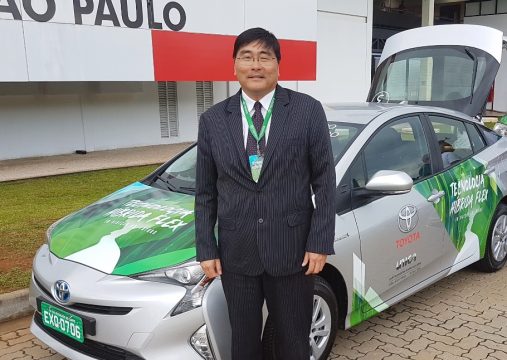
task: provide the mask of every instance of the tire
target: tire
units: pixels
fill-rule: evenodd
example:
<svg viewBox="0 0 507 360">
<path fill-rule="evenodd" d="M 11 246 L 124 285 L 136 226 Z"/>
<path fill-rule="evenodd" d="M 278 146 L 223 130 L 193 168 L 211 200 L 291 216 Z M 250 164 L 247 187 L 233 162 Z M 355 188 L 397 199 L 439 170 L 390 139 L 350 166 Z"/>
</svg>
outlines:
<svg viewBox="0 0 507 360">
<path fill-rule="evenodd" d="M 505 264 L 507 260 L 507 206 L 503 204 L 499 204 L 496 211 L 490 226 L 484 258 L 483 258 L 477 262 L 477 268 L 482 271 L 487 272 L 494 272 L 500 270 Z"/>
<path fill-rule="evenodd" d="M 310 342 L 312 345 L 311 360 L 323 360 L 327 359 L 331 351 L 338 327 L 338 303 L 331 287 L 323 278 L 316 276 L 314 287 L 314 311 L 312 319 L 312 328 L 310 334 Z M 278 358 L 276 349 L 277 345 L 275 330 L 273 322 L 268 315 L 264 329 L 262 338 L 263 346 L 263 360 L 277 360 Z M 317 336 L 312 332 L 316 329 L 314 324 L 320 320 L 323 322 L 317 330 L 326 330 L 326 336 Z M 319 311 L 315 313 L 316 308 Z M 326 320 L 329 316 L 329 321 Z"/>
</svg>

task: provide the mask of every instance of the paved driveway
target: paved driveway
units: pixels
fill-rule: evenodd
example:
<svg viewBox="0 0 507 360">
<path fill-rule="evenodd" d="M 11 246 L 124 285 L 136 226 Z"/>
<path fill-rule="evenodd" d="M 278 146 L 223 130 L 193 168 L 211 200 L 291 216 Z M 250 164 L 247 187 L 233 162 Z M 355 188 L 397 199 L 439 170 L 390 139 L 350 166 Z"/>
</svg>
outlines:
<svg viewBox="0 0 507 360">
<path fill-rule="evenodd" d="M 450 360 L 457 359 L 476 359 L 507 360 L 507 267 L 494 274 L 483 274 L 471 269 L 465 269 L 443 280 L 411 297 L 372 319 L 348 331 L 340 331 L 337 335 L 330 359 L 343 360 L 365 359 L 369 360 L 382 359 L 390 360 L 403 359 L 425 360 L 430 359 Z M 23 359 L 59 360 L 64 359 L 33 338 L 28 329 L 29 319 L 25 318 L 14 322 L 0 324 L 0 360 Z"/>
</svg>

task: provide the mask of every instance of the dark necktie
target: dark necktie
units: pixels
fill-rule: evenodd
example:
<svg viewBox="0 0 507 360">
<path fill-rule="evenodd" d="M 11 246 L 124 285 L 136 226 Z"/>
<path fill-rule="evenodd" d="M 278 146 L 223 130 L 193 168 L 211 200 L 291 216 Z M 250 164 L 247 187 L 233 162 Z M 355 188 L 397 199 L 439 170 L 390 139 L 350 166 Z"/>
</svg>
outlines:
<svg viewBox="0 0 507 360">
<path fill-rule="evenodd" d="M 262 113 L 262 104 L 257 101 L 254 105 L 254 113 L 252 119 L 258 135 L 260 133 L 264 119 Z M 257 155 L 257 142 L 253 136 L 250 131 L 248 131 L 247 146 L 246 148 L 248 156 L 253 155 Z M 259 147 L 261 155 L 264 155 L 265 141 L 265 134 L 259 142 Z"/>
</svg>

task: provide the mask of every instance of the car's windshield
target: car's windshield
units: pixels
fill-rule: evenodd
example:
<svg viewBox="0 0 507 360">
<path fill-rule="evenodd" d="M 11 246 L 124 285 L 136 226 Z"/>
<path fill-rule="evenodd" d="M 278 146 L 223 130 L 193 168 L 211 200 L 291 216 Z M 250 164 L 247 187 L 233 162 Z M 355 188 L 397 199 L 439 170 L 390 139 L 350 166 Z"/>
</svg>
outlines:
<svg viewBox="0 0 507 360">
<path fill-rule="evenodd" d="M 335 165 L 336 165 L 343 155 L 344 151 L 347 149 L 362 129 L 362 125 L 340 122 L 328 122 L 329 132 L 331 140 L 332 149 L 334 161 Z"/>
<path fill-rule="evenodd" d="M 197 146 L 194 145 L 178 158 L 163 171 L 154 178 L 154 186 L 173 191 L 191 194 L 195 191 L 196 168 L 197 152 Z M 328 122 L 329 132 L 331 140 L 334 162 L 337 163 L 345 151 L 362 129 L 362 125 L 338 122 Z"/>
<path fill-rule="evenodd" d="M 196 168 L 197 154 L 197 146 L 194 145 L 167 167 L 165 171 L 158 176 L 158 180 L 156 183 L 160 185 L 164 185 L 170 190 L 185 193 L 193 193 L 195 190 Z"/>
</svg>

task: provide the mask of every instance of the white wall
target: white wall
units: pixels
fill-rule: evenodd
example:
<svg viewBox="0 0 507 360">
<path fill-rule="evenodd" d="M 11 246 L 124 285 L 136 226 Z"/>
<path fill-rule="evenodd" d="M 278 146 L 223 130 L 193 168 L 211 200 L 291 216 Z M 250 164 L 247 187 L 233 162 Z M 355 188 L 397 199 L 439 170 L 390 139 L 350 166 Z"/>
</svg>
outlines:
<svg viewBox="0 0 507 360">
<path fill-rule="evenodd" d="M 133 83 L 64 83 L 32 85 L 23 89 L 13 90 L 0 86 L 0 93 L 11 91 L 18 94 L 13 96 L 0 95 L 0 160 L 37 156 L 42 156 L 71 153 L 77 150 L 97 151 L 110 149 L 192 141 L 196 139 L 198 122 L 197 118 L 195 82 L 178 83 L 178 108 L 180 137 L 161 138 L 157 83 L 153 82 Z"/>
<path fill-rule="evenodd" d="M 494 110 L 503 112 L 507 112 L 507 51 L 504 50 L 502 54 L 502 61 L 495 83 L 495 89 L 493 105 Z M 499 15 L 494 15 L 470 17 L 465 17 L 463 21 L 467 24 L 483 25 L 495 28 L 503 32 L 505 37 L 507 34 L 507 14 L 503 14 Z"/>
<path fill-rule="evenodd" d="M 371 83 L 371 56 L 373 12 L 373 0 L 347 1 L 319 0 L 317 12 L 317 79 L 313 81 L 282 81 L 279 85 L 309 94 L 324 103 L 349 102 L 365 102 Z M 240 89 L 238 82 L 229 82 L 229 94 L 232 95 Z M 283 71 L 283 59 L 280 70 Z"/>
<path fill-rule="evenodd" d="M 60 95 L 52 96 L 28 95 L 26 96 L 0 96 L 0 159 L 5 159 L 68 153 L 84 148 L 83 133 L 78 95 Z"/>
<path fill-rule="evenodd" d="M 26 61 L 25 50 L 23 35 L 23 28 L 21 22 L 8 21 L 0 19 L 0 34 L 8 34 L 8 36 L 0 36 L 0 49 L 8 49 L 8 51 L 1 51 L 0 70 L 0 78 L 3 81 L 28 81 L 27 65 Z"/>
<path fill-rule="evenodd" d="M 27 66 L 30 81 L 144 81 L 153 79 L 154 68 L 152 54 L 151 31 L 142 29 L 127 29 L 110 27 L 90 26 L 23 21 L 25 41 Z M 17 20 L 10 23 L 22 23 Z"/>
<path fill-rule="evenodd" d="M 82 108 L 82 115 L 85 132 L 86 151 L 91 151 L 159 144 L 161 140 L 158 107 L 158 101 L 156 83 L 129 83 L 131 92 L 122 92 L 118 89 L 107 88 L 111 84 L 101 83 L 106 87 L 94 92 L 81 96 Z"/>
<path fill-rule="evenodd" d="M 318 4 L 317 27 L 317 81 L 298 81 L 298 90 L 310 94 L 325 103 L 340 102 L 350 102 L 365 101 L 370 85 L 371 52 L 372 32 L 372 16 L 373 0 L 366 0 L 350 2 L 342 1 L 337 2 L 320 0 Z M 344 15 L 347 11 L 355 15 Z"/>
</svg>

